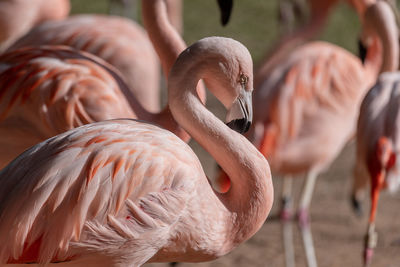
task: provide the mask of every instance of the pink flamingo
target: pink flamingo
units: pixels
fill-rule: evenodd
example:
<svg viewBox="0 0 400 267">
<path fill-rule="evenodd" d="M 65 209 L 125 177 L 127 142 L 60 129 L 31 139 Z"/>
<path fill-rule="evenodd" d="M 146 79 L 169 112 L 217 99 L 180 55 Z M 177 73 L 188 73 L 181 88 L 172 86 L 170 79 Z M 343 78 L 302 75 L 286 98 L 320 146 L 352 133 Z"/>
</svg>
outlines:
<svg viewBox="0 0 400 267">
<path fill-rule="evenodd" d="M 211 91 L 227 107 L 227 121 L 239 131 L 248 129 L 251 119 L 252 65 L 251 56 L 245 47 L 238 42 L 228 38 L 210 37 L 197 42 L 182 53 L 171 70 L 168 84 L 171 112 L 180 125 L 202 145 L 217 161 L 232 179 L 229 191 L 224 194 L 218 193 L 212 189 L 198 159 L 189 146 L 168 131 L 148 123 L 132 120 L 114 120 L 85 125 L 61 134 L 36 145 L 22 154 L 0 172 L 0 263 L 14 263 L 37 262 L 42 263 L 57 262 L 62 266 L 92 264 L 98 266 L 138 266 L 147 262 L 180 261 L 207 261 L 224 255 L 249 238 L 261 227 L 269 212 L 273 201 L 273 190 L 268 162 L 247 139 L 227 126 L 206 109 L 196 93 L 196 85 L 202 77 Z"/>
<path fill-rule="evenodd" d="M 105 62 L 87 53 L 60 47 L 34 47 L 10 51 L 0 57 L 1 66 L 0 79 L 1 88 L 0 93 L 0 137 L 0 166 L 3 167 L 15 157 L 29 147 L 50 137 L 83 124 L 114 118 L 136 118 L 154 122 L 172 131 L 186 141 L 190 137 L 178 127 L 171 115 L 168 107 L 158 113 L 152 113 L 143 108 L 113 68 Z M 158 36 L 154 41 L 164 67 L 164 74 L 169 72 L 180 51 L 184 49 L 185 45 L 181 37 L 169 23 L 165 10 L 164 0 L 145 0 L 143 4 L 143 18 L 150 35 Z M 202 99 L 204 99 L 203 87 L 199 87 Z"/>
<path fill-rule="evenodd" d="M 353 191 L 356 199 L 360 200 L 360 196 L 369 179 L 371 182 L 371 203 L 370 214 L 364 248 L 364 262 L 365 266 L 369 266 L 372 260 L 373 252 L 377 242 L 377 233 L 375 230 L 375 221 L 379 195 L 380 190 L 388 185 L 389 189 L 393 192 L 399 187 L 400 183 L 399 175 L 400 171 L 399 158 L 400 147 L 399 138 L 400 130 L 399 132 L 400 93 L 398 84 L 400 80 L 399 72 L 381 74 L 376 84 L 368 93 L 364 99 L 361 106 L 357 130 L 357 146 L 356 163 L 354 175 L 354 187 Z"/>
<path fill-rule="evenodd" d="M 35 25 L 47 20 L 59 20 L 64 18 L 68 15 L 70 8 L 69 0 L 53 0 L 50 6 L 46 0 L 32 0 L 28 1 L 10 0 L 5 0 L 0 2 L 0 23 L 1 27 L 0 34 L 0 53 L 8 47 L 15 41 L 31 29 Z"/>
<path fill-rule="evenodd" d="M 279 65 L 267 61 L 255 76 L 254 117 L 255 126 L 251 135 L 251 140 L 268 159 L 273 170 L 289 176 L 304 173 L 308 173 L 299 205 L 299 220 L 308 266 L 317 266 L 312 240 L 308 212 L 314 186 L 318 174 L 329 166 L 349 139 L 354 136 L 356 121 L 360 104 L 368 89 L 375 81 L 379 72 L 396 70 L 397 66 L 398 48 L 397 40 L 398 36 L 394 16 L 387 4 L 379 2 L 370 6 L 365 12 L 364 23 L 364 38 L 368 38 L 368 52 L 364 66 L 358 58 L 343 49 L 325 42 L 313 42 L 298 48 L 280 58 Z M 284 223 L 284 241 L 287 265 L 294 266 L 291 231 L 287 220 L 291 217 L 291 179 L 284 178 L 282 219 Z"/>
</svg>

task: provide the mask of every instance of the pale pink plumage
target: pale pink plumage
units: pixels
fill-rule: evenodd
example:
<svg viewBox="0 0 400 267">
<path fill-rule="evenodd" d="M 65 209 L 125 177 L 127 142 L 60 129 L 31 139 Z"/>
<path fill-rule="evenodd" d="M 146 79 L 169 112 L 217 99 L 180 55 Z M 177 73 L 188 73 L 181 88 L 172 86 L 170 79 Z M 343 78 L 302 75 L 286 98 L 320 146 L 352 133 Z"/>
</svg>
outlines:
<svg viewBox="0 0 400 267">
<path fill-rule="evenodd" d="M 94 15 L 75 15 L 59 21 L 44 23 L 34 28 L 26 35 L 15 43 L 10 49 L 14 49 L 28 46 L 51 45 L 66 45 L 78 50 L 86 51 L 101 58 L 118 69 L 121 73 L 129 88 L 144 108 L 152 112 L 158 111 L 160 106 L 159 87 L 160 80 L 158 59 L 151 43 L 145 31 L 136 23 L 128 19 L 116 16 Z"/>
<path fill-rule="evenodd" d="M 340 47 L 324 42 L 313 42 L 298 48 L 276 67 L 265 80 L 261 82 L 255 93 L 254 101 L 255 105 L 254 113 L 256 126 L 263 128 L 264 137 L 259 135 L 255 137 L 258 142 L 263 153 L 268 156 L 272 166 L 277 172 L 294 174 L 306 172 L 314 168 L 321 170 L 327 167 L 354 133 L 359 104 L 374 79 L 374 74 L 367 75 L 366 71 L 358 58 Z M 306 149 L 313 146 L 315 149 Z"/>
<path fill-rule="evenodd" d="M 205 109 L 196 92 L 196 85 L 200 77 L 204 78 L 210 89 L 229 110 L 228 115 L 239 120 L 247 118 L 251 108 L 251 100 L 243 97 L 252 91 L 252 64 L 250 54 L 241 44 L 230 39 L 214 37 L 201 40 L 182 53 L 171 71 L 169 83 L 169 101 L 174 117 L 217 161 L 232 179 L 232 186 L 226 194 L 216 193 L 210 186 L 197 158 L 188 146 L 171 133 L 153 125 L 132 120 L 114 120 L 82 126 L 47 140 L 27 150 L 0 172 L 0 262 L 43 262 L 70 260 L 58 265 L 95 264 L 99 266 L 137 266 L 149 261 L 199 261 L 210 260 L 225 254 L 250 237 L 261 227 L 271 207 L 273 196 L 273 190 L 267 161 L 244 137 L 230 129 L 222 122 Z"/>
<path fill-rule="evenodd" d="M 53 0 L 49 5 L 47 0 L 31 0 L 27 1 L 21 0 L 0 0 L 0 52 L 4 51 L 8 47 L 19 38 L 30 30 L 35 25 L 48 20 L 59 20 L 64 18 L 68 15 L 70 8 L 69 0 Z"/>
</svg>

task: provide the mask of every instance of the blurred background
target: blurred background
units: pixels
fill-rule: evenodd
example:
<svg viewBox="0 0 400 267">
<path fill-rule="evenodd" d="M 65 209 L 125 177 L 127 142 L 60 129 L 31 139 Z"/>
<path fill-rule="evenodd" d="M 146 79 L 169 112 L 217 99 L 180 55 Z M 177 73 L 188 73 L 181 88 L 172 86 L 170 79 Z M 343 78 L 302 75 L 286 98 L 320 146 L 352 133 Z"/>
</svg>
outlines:
<svg viewBox="0 0 400 267">
<path fill-rule="evenodd" d="M 352 170 L 354 159 L 354 144 L 349 144 L 327 172 L 322 174 L 317 183 L 311 207 L 312 228 L 318 263 L 323 267 L 361 266 L 361 259 L 363 240 L 367 222 L 367 216 L 357 217 L 352 212 L 349 201 Z M 193 0 L 185 0 L 184 5 L 184 38 L 188 45 L 201 38 L 214 35 L 231 37 L 245 44 L 253 56 L 253 62 L 257 65 L 272 45 L 279 37 L 278 33 L 277 10 L 278 0 L 261 1 L 257 0 L 243 0 L 235 2 L 230 22 L 225 28 L 220 25 L 218 12 L 215 1 Z M 273 174 L 275 190 L 275 203 L 270 215 L 263 227 L 254 237 L 228 255 L 212 262 L 195 264 L 197 266 L 284 266 L 284 261 L 278 212 L 280 203 L 279 196 L 281 189 L 281 180 L 279 176 Z M 399 194 L 393 196 L 383 191 L 379 204 L 377 223 L 378 227 L 379 239 L 373 262 L 373 266 L 395 267 L 400 266 L 400 198 Z M 352 9 L 345 4 L 339 4 L 333 11 L 323 33 L 315 39 L 329 41 L 355 53 L 360 25 L 357 16 Z M 108 13 L 108 0 L 72 0 L 72 14 L 85 13 Z M 214 177 L 215 167 L 213 160 L 192 141 L 192 146 L 201 159 L 205 170 L 209 177 Z M 298 232 L 295 227 L 295 240 L 296 266 L 306 266 L 304 254 Z M 209 95 L 207 106 L 220 116 L 223 112 L 222 107 Z M 294 184 L 295 194 L 299 194 L 303 179 L 296 179 Z M 168 266 L 165 264 L 149 264 L 146 266 Z M 194 264 L 183 263 L 178 266 L 194 266 Z M 365 202 L 365 208 L 368 209 L 369 203 Z M 140 20 L 140 12 L 136 17 Z"/>
</svg>

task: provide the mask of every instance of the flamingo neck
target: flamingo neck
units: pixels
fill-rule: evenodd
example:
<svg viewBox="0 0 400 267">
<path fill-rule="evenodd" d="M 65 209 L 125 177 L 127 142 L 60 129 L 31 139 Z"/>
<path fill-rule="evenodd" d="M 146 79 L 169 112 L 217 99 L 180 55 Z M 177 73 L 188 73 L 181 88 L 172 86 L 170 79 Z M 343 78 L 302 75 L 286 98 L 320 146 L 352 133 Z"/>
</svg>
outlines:
<svg viewBox="0 0 400 267">
<path fill-rule="evenodd" d="M 149 35 L 149 37 L 160 59 L 165 77 L 167 77 L 177 57 L 187 46 L 177 31 L 170 22 L 168 17 L 167 6 L 164 0 L 143 0 L 142 5 L 143 23 Z"/>
<path fill-rule="evenodd" d="M 263 224 L 271 208 L 273 197 L 273 190 L 269 166 L 266 160 L 256 148 L 243 136 L 233 131 L 206 109 L 197 95 L 195 88 L 198 81 L 202 76 L 188 75 L 184 70 L 193 74 L 202 73 L 201 67 L 208 68 L 200 63 L 199 69 L 189 67 L 181 68 L 184 73 L 171 72 L 169 86 L 169 103 L 171 103 L 171 111 L 177 121 L 218 163 L 231 179 L 231 186 L 228 192 L 221 194 L 214 191 L 221 203 L 221 213 L 228 214 L 226 220 L 231 223 L 231 228 L 225 244 L 232 248 L 251 237 Z"/>
<path fill-rule="evenodd" d="M 186 45 L 176 28 L 170 23 L 168 16 L 167 4 L 165 0 L 142 0 L 142 6 L 143 22 L 152 43 L 160 59 L 165 77 L 168 81 L 168 75 L 179 54 L 186 48 Z M 153 114 L 151 121 L 152 121 L 160 125 L 164 128 L 173 132 L 179 137 L 186 142 L 189 141 L 190 137 L 176 122 L 171 113 L 168 105 L 158 114 Z M 202 84 L 198 84 L 198 92 L 203 102 L 205 102 L 205 90 Z"/>
<path fill-rule="evenodd" d="M 48 20 L 58 20 L 65 19 L 69 14 L 71 7 L 70 1 L 68 0 L 57 0 L 53 1 L 52 5 L 48 5 L 48 1 L 41 1 L 35 5 L 40 6 L 38 7 L 39 11 L 36 18 L 35 24 L 38 24 Z"/>
<path fill-rule="evenodd" d="M 399 36 L 395 18 L 393 12 L 385 2 L 378 2 L 365 11 L 365 19 L 366 28 L 371 27 L 373 32 L 372 45 L 367 54 L 366 61 L 366 67 L 369 67 L 379 71 L 379 73 L 394 71 L 398 69 L 399 61 L 399 49 L 398 40 Z"/>
</svg>

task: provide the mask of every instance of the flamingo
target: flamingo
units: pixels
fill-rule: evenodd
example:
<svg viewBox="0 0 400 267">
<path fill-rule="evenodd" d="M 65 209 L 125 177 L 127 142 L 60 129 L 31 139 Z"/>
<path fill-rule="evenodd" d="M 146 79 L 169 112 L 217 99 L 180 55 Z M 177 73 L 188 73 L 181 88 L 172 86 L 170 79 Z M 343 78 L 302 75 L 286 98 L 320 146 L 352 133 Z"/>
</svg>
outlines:
<svg viewBox="0 0 400 267">
<path fill-rule="evenodd" d="M 398 85 L 400 80 L 400 72 L 382 73 L 377 82 L 364 99 L 361 106 L 357 130 L 357 138 L 356 161 L 354 176 L 354 186 L 353 193 L 356 199 L 360 199 L 360 195 L 370 179 L 371 183 L 371 204 L 370 213 L 364 248 L 364 262 L 365 266 L 369 266 L 372 260 L 373 252 L 377 242 L 377 233 L 375 229 L 375 220 L 379 196 L 379 192 L 387 185 L 392 193 L 399 187 L 400 183 L 399 177 L 400 167 L 398 158 L 400 149 L 399 138 L 400 130 L 399 132 L 400 93 L 400 89 Z"/>
<path fill-rule="evenodd" d="M 272 169 L 286 176 L 308 173 L 299 205 L 298 217 L 304 245 L 308 266 L 317 266 L 309 222 L 309 208 L 313 190 L 318 174 L 328 167 L 354 133 L 359 106 L 368 89 L 375 81 L 379 72 L 395 70 L 397 66 L 398 46 L 396 42 L 398 34 L 393 13 L 387 4 L 379 2 L 368 6 L 363 20 L 364 38 L 368 39 L 368 50 L 366 60 L 364 64 L 355 56 L 341 48 L 325 42 L 314 42 L 301 46 L 280 58 L 279 66 L 268 61 L 255 75 L 254 111 L 254 127 L 249 137 L 252 141 L 268 159 Z M 282 212 L 284 242 L 287 265 L 294 266 L 292 240 L 289 219 L 291 215 L 291 179 L 284 178 L 282 200 L 283 205 Z"/>
<path fill-rule="evenodd" d="M 28 1 L 12 0 L 2 0 L 0 3 L 0 23 L 1 27 L 0 34 L 0 53 L 8 47 L 15 41 L 31 29 L 34 25 L 47 20 L 59 20 L 64 18 L 68 15 L 70 8 L 69 0 L 53 0 L 50 6 L 46 0 L 32 0 Z"/>
<path fill-rule="evenodd" d="M 91 264 L 97 266 L 138 266 L 148 262 L 181 261 L 208 261 L 224 255 L 249 238 L 261 227 L 271 208 L 273 197 L 273 189 L 268 162 L 246 138 L 228 127 L 204 107 L 196 92 L 196 85 L 201 77 L 205 80 L 210 90 L 228 110 L 226 119 L 229 125 L 240 132 L 247 130 L 251 121 L 252 63 L 250 54 L 242 44 L 229 38 L 209 37 L 196 42 L 181 54 L 171 70 L 168 83 L 168 100 L 174 117 L 182 127 L 212 155 L 232 179 L 228 192 L 224 194 L 216 192 L 210 185 L 198 159 L 190 147 L 170 132 L 144 121 L 121 119 L 88 124 L 53 137 L 28 149 L 0 172 L 0 263 L 55 262 L 62 266 Z"/>
<path fill-rule="evenodd" d="M 158 113 L 151 113 L 142 106 L 131 92 L 115 69 L 100 59 L 84 52 L 79 52 L 66 47 L 29 47 L 13 50 L 0 56 L 0 137 L 0 167 L 3 167 L 15 157 L 29 147 L 52 136 L 83 124 L 114 118 L 136 118 L 154 122 L 175 133 L 186 141 L 190 138 L 175 122 L 171 115 L 168 107 Z M 185 45 L 181 37 L 168 22 L 164 1 L 160 0 L 145 0 L 143 4 L 143 18 L 150 35 L 158 35 L 154 41 L 156 49 L 160 56 L 164 69 L 164 73 L 169 73 L 173 63 L 177 58 L 179 51 L 183 51 Z M 205 99 L 203 87 L 198 87 L 202 98 Z"/>
</svg>

